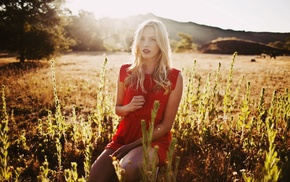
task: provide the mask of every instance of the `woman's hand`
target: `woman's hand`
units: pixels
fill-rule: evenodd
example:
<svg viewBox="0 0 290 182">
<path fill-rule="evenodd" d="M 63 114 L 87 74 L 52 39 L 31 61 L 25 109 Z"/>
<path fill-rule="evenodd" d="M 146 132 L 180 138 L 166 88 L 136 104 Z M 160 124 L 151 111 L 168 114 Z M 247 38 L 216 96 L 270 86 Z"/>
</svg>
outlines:
<svg viewBox="0 0 290 182">
<path fill-rule="evenodd" d="M 126 107 L 127 107 L 127 111 L 130 112 L 136 111 L 137 110 L 143 107 L 144 103 L 145 103 L 145 99 L 144 96 L 140 95 L 136 96 L 134 96 L 131 101 Z"/>
<path fill-rule="evenodd" d="M 133 149 L 132 148 L 128 143 L 128 145 L 124 145 L 115 151 L 111 156 L 111 157 L 115 157 L 120 160 L 121 159 L 129 152 Z"/>
<path fill-rule="evenodd" d="M 121 116 L 123 117 L 127 115 L 131 112 L 133 112 L 143 107 L 145 100 L 144 96 L 140 95 L 136 96 L 134 96 L 130 102 L 130 103 L 124 106 L 122 105 L 123 101 L 123 97 L 117 97 L 117 101 L 115 109 L 115 113 L 119 116 Z"/>
</svg>

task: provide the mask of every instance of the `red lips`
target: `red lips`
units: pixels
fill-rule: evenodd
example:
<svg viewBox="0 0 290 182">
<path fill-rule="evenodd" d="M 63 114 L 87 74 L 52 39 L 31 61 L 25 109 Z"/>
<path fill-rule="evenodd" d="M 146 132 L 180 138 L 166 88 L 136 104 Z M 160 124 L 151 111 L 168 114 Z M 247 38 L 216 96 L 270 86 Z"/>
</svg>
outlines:
<svg viewBox="0 0 290 182">
<path fill-rule="evenodd" d="M 148 54 L 146 53 L 150 53 L 150 50 L 146 49 L 143 49 L 143 53 Z"/>
</svg>

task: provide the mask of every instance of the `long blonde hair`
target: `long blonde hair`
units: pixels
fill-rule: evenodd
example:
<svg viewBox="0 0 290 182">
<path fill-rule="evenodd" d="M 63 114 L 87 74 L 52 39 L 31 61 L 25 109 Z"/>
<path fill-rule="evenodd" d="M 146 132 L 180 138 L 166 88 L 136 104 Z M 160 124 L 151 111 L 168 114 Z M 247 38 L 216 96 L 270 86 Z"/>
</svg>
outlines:
<svg viewBox="0 0 290 182">
<path fill-rule="evenodd" d="M 146 93 L 147 92 L 144 87 L 145 74 L 142 68 L 143 63 L 142 58 L 141 51 L 140 53 L 139 45 L 143 31 L 145 27 L 150 26 L 154 28 L 156 37 L 157 44 L 160 49 L 159 54 L 157 60 L 157 66 L 153 72 L 152 77 L 156 84 L 153 89 L 156 91 L 160 90 L 162 87 L 165 91 L 165 94 L 169 93 L 171 89 L 171 84 L 168 78 L 168 72 L 171 68 L 171 51 L 168 34 L 167 30 L 162 22 L 155 19 L 151 19 L 144 22 L 137 28 L 132 46 L 132 50 L 131 54 L 132 54 L 133 61 L 132 65 L 128 69 L 130 75 L 126 78 L 124 82 L 126 87 L 131 87 L 136 85 L 136 89 L 141 88 L 142 92 Z"/>
</svg>

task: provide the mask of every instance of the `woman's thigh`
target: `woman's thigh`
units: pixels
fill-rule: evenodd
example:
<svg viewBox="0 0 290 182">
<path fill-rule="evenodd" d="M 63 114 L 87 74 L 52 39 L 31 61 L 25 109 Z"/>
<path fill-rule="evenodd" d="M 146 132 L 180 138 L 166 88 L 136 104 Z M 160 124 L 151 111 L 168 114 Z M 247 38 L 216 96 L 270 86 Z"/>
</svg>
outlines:
<svg viewBox="0 0 290 182">
<path fill-rule="evenodd" d="M 90 182 L 93 181 L 110 181 L 111 178 L 116 176 L 115 170 L 112 164 L 112 160 L 110 156 L 114 151 L 115 150 L 109 149 L 105 149 L 100 155 L 97 159 L 92 165 L 90 172 L 89 179 Z"/>
</svg>

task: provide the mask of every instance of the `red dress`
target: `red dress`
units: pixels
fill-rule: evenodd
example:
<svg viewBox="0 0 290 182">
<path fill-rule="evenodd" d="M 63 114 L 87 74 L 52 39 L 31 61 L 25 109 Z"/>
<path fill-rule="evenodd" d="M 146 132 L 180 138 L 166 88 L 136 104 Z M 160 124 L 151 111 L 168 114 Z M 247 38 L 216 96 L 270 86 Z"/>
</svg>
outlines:
<svg viewBox="0 0 290 182">
<path fill-rule="evenodd" d="M 151 119 L 151 113 L 153 106 L 155 100 L 158 100 L 160 104 L 156 117 L 154 125 L 158 125 L 163 119 L 163 114 L 165 110 L 169 96 L 169 94 L 164 95 L 164 90 L 155 93 L 152 89 L 154 87 L 154 83 L 151 78 L 151 75 L 145 74 L 144 87 L 147 92 L 148 93 L 144 93 L 140 90 L 142 89 L 128 88 L 125 90 L 124 105 L 128 104 L 134 96 L 139 95 L 143 95 L 145 99 L 145 103 L 142 108 L 130 113 L 122 119 L 119 125 L 116 133 L 113 137 L 113 140 L 105 147 L 116 150 L 123 145 L 131 143 L 141 138 L 142 134 L 141 121 L 143 118 L 146 122 L 147 126 Z M 163 136 L 156 140 L 152 142 L 152 147 L 158 144 L 159 148 L 158 153 L 160 165 L 165 164 L 166 154 L 172 138 L 170 131 Z M 174 68 L 169 71 L 168 78 L 171 82 L 172 91 L 175 87 L 178 75 L 180 71 Z M 120 69 L 120 81 L 123 82 L 130 73 L 126 70 L 130 65 L 125 63 Z"/>
</svg>

